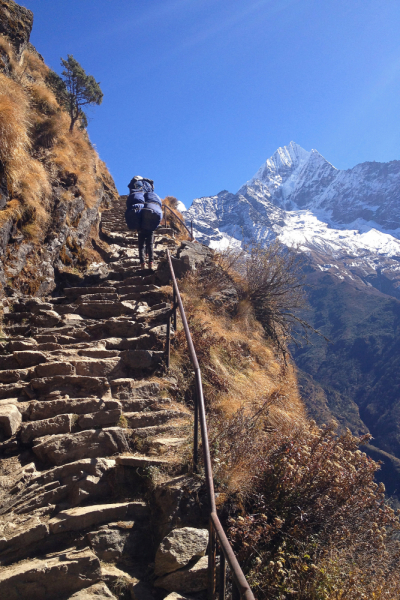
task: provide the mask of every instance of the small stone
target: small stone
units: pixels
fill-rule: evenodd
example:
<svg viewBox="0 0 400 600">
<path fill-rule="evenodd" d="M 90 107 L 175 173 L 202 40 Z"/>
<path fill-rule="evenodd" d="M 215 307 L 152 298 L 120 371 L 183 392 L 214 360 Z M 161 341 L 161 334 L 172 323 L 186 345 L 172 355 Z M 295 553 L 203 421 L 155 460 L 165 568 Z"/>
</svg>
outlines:
<svg viewBox="0 0 400 600">
<path fill-rule="evenodd" d="M 157 551 L 155 559 L 155 574 L 159 576 L 175 571 L 187 565 L 193 558 L 201 557 L 205 555 L 208 543 L 209 534 L 206 529 L 200 529 L 189 527 L 185 527 L 174 530 L 163 539 Z"/>
<path fill-rule="evenodd" d="M 68 600 L 117 600 L 116 596 L 113 595 L 107 586 L 104 582 L 99 582 L 87 588 L 81 590 L 70 596 Z"/>
<path fill-rule="evenodd" d="M 4 433 L 8 438 L 15 434 L 18 430 L 22 422 L 22 418 L 21 414 L 16 405 L 12 404 L 7 404 L 3 405 L 0 405 L 0 428 L 3 429 Z"/>
</svg>

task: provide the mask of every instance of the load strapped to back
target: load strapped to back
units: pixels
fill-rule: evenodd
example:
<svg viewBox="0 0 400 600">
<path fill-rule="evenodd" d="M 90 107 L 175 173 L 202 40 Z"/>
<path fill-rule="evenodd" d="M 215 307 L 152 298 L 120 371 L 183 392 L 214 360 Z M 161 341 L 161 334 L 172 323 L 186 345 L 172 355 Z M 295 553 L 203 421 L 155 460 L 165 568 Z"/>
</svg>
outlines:
<svg viewBox="0 0 400 600">
<path fill-rule="evenodd" d="M 154 192 L 154 184 L 152 180 L 144 178 L 140 176 L 135 176 L 128 185 L 130 193 L 127 199 L 127 209 L 125 213 L 125 218 L 128 228 L 132 230 L 141 230 L 154 231 L 160 225 L 162 218 L 162 202 L 158 195 Z"/>
</svg>

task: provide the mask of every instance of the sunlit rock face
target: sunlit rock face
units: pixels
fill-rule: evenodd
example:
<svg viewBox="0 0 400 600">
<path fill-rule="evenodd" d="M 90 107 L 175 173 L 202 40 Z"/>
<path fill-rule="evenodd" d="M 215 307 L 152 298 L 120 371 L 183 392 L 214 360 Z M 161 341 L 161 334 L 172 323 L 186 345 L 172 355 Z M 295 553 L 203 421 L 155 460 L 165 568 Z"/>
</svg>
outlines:
<svg viewBox="0 0 400 600">
<path fill-rule="evenodd" d="M 29 42 L 30 35 L 33 24 L 33 13 L 24 7 L 17 4 L 12 0 L 0 0 L 0 34 L 5 35 L 14 46 L 19 55 L 26 47 Z"/>
</svg>

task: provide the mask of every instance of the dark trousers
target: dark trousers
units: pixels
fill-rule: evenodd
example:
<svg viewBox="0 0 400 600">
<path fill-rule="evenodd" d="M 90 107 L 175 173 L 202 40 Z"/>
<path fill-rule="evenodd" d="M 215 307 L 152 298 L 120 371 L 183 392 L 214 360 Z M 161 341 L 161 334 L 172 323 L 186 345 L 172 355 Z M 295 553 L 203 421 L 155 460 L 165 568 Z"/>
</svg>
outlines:
<svg viewBox="0 0 400 600">
<path fill-rule="evenodd" d="M 145 263 L 145 250 L 148 257 L 149 262 L 153 262 L 154 253 L 153 251 L 154 235 L 154 231 L 143 230 L 139 230 L 138 233 L 139 255 L 139 259 L 141 264 Z"/>
</svg>

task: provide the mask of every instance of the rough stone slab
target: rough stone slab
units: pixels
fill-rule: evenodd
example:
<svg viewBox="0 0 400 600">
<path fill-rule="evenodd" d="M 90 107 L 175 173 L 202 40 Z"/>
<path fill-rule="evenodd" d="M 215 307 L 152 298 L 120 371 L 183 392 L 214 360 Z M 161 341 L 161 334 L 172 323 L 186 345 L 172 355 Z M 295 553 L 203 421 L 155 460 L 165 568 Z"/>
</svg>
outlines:
<svg viewBox="0 0 400 600">
<path fill-rule="evenodd" d="M 119 358 L 113 358 L 103 359 L 89 358 L 86 360 L 83 359 L 79 360 L 75 360 L 71 361 L 75 367 L 77 375 L 83 376 L 100 377 L 106 377 L 112 373 L 119 364 Z"/>
<path fill-rule="evenodd" d="M 50 328 L 55 326 L 59 323 L 61 319 L 58 313 L 53 310 L 46 311 L 40 311 L 40 314 L 32 315 L 30 319 L 31 324 L 37 327 L 46 328 Z"/>
<path fill-rule="evenodd" d="M 188 416 L 187 414 L 176 410 L 162 410 L 158 411 L 123 413 L 128 422 L 130 427 L 135 429 L 137 428 L 154 426 L 166 423 L 170 420 Z"/>
<path fill-rule="evenodd" d="M 110 457 L 114 455 L 130 451 L 123 428 L 114 427 L 100 430 L 89 430 L 71 434 L 53 436 L 34 446 L 33 451 L 43 462 L 49 462 L 55 465 L 59 465 L 85 458 Z"/>
<path fill-rule="evenodd" d="M 174 530 L 163 539 L 157 550 L 155 560 L 155 575 L 160 576 L 167 574 L 182 568 L 195 558 L 199 558 L 205 555 L 207 548 L 209 537 L 208 529 L 199 529 L 190 527 L 179 528 Z"/>
<path fill-rule="evenodd" d="M 0 545 L 0 552 L 3 552 L 15 549 L 16 548 L 23 548 L 28 546 L 33 543 L 45 538 L 49 533 L 49 529 L 46 523 L 41 523 L 37 517 L 34 522 L 29 527 L 29 528 L 7 539 L 6 543 L 2 548 Z"/>
<path fill-rule="evenodd" d="M 165 459 L 161 459 L 153 457 L 144 456 L 138 455 L 121 455 L 116 458 L 116 463 L 122 466 L 133 467 L 144 467 L 155 466 L 159 467 L 171 465 L 171 462 Z"/>
<path fill-rule="evenodd" d="M 156 398 L 120 398 L 121 405 L 124 412 L 139 412 L 147 409 L 156 402 Z"/>
<path fill-rule="evenodd" d="M 147 368 L 158 365 L 164 356 L 164 352 L 159 352 L 147 350 L 138 349 L 136 350 L 126 350 L 121 352 L 121 358 L 124 363 L 125 364 L 132 369 L 140 369 Z"/>
<path fill-rule="evenodd" d="M 28 387 L 30 383 L 26 382 L 19 381 L 11 384 L 4 384 L 0 386 L 0 399 L 4 399 L 17 397 L 21 396 Z"/>
<path fill-rule="evenodd" d="M 0 357 L 0 370 L 13 370 L 18 369 L 20 368 L 20 364 L 17 360 L 14 355 L 3 355 L 1 356 Z"/>
<path fill-rule="evenodd" d="M 94 358 L 115 358 L 119 356 L 118 350 L 112 349 L 90 348 L 86 348 L 88 349 L 79 350 L 78 353 L 79 356 Z"/>
<path fill-rule="evenodd" d="M 105 319 L 110 317 L 119 316 L 125 312 L 125 308 L 122 303 L 118 302 L 113 302 L 98 300 L 100 301 L 92 301 L 83 303 L 78 305 L 76 309 L 76 313 L 83 316 L 90 318 L 96 319 Z"/>
<path fill-rule="evenodd" d="M 21 439 L 23 443 L 28 443 L 34 439 L 48 435 L 67 433 L 71 432 L 73 414 L 63 414 L 47 419 L 24 423 L 21 425 Z"/>
<path fill-rule="evenodd" d="M 143 326 L 135 322 L 123 320 L 110 319 L 102 323 L 90 326 L 86 329 L 96 335 L 103 337 L 106 333 L 108 337 L 116 337 L 120 338 L 127 337 L 135 337 L 143 333 Z M 6 367 L 10 369 L 14 367 Z"/>
<path fill-rule="evenodd" d="M 65 500 L 69 492 L 69 486 L 65 485 L 64 486 L 60 486 L 45 492 L 41 494 L 36 495 L 28 501 L 22 504 L 18 505 L 14 512 L 18 514 L 22 514 L 29 513 L 36 509 L 44 506 L 53 505 Z"/>
<path fill-rule="evenodd" d="M 37 480 L 42 481 L 45 483 L 59 480 L 63 483 L 67 482 L 80 476 L 89 474 L 100 478 L 107 470 L 114 468 L 116 463 L 115 459 L 97 458 L 86 458 L 53 468 L 38 474 Z"/>
<path fill-rule="evenodd" d="M 112 338 L 105 340 L 106 347 L 111 349 L 124 350 L 133 350 L 142 349 L 146 350 L 151 348 L 154 342 L 152 337 L 148 334 L 144 334 L 134 338 Z"/>
<path fill-rule="evenodd" d="M 114 396 L 123 394 L 125 398 L 131 397 L 138 398 L 147 398 L 158 395 L 160 390 L 160 387 L 158 383 L 148 382 L 139 384 L 130 378 L 119 378 L 111 381 L 111 389 Z"/>
<path fill-rule="evenodd" d="M 186 437 L 164 437 L 162 438 L 156 438 L 151 441 L 151 446 L 155 448 L 160 452 L 164 452 L 171 448 L 175 448 L 180 446 L 187 442 L 188 438 Z"/>
<path fill-rule="evenodd" d="M 80 296 L 88 294 L 92 294 L 108 292 L 115 292 L 115 288 L 111 286 L 106 288 L 98 286 L 98 287 L 95 286 L 91 287 L 84 287 L 64 288 L 64 293 L 66 297 L 71 298 L 77 298 Z"/>
<path fill-rule="evenodd" d="M 64 398 L 63 399 L 40 401 L 32 401 L 29 406 L 29 419 L 32 421 L 47 419 L 58 415 L 70 413 L 71 414 L 84 414 L 96 412 L 103 406 L 103 401 L 98 398 L 80 398 L 76 399 Z"/>
<path fill-rule="evenodd" d="M 67 531 L 76 531 L 83 530 L 98 524 L 124 519 L 128 516 L 134 516 L 138 518 L 145 516 L 147 513 L 147 508 L 145 502 L 124 502 L 126 503 L 105 504 L 74 508 L 59 512 L 57 516 L 49 521 L 49 527 L 52 534 Z"/>
<path fill-rule="evenodd" d="M 75 370 L 73 365 L 67 362 L 56 361 L 58 362 L 49 362 L 44 364 L 38 365 L 35 369 L 36 376 L 40 378 L 45 377 L 50 377 L 58 375 L 75 375 Z"/>
<path fill-rule="evenodd" d="M 31 338 L 25 341 L 23 340 L 10 340 L 8 346 L 8 347 L 11 352 L 18 351 L 30 350 L 34 350 L 37 345 L 37 341 L 35 339 Z"/>
<path fill-rule="evenodd" d="M 118 293 L 105 291 L 103 287 L 103 292 L 99 293 L 95 293 L 85 294 L 80 296 L 77 301 L 78 304 L 87 302 L 103 300 L 108 301 L 118 301 Z"/>
<path fill-rule="evenodd" d="M 38 365 L 47 361 L 46 356 L 42 352 L 31 350 L 25 351 L 15 351 L 13 355 L 21 368 L 27 368 Z"/>
<path fill-rule="evenodd" d="M 54 600 L 59 597 L 64 597 L 92 584 L 98 582 L 101 576 L 100 561 L 88 547 L 82 550 L 71 550 L 51 555 L 42 559 L 37 559 L 16 564 L 0 570 L 0 597 L 6 600 Z"/>
<path fill-rule="evenodd" d="M 15 383 L 22 380 L 26 380 L 28 376 L 29 371 L 26 369 L 15 369 L 9 370 L 0 371 L 0 383 L 8 384 L 11 383 Z"/>
<path fill-rule="evenodd" d="M 16 405 L 12 404 L 2 404 L 0 407 L 0 427 L 8 438 L 15 434 L 18 430 L 22 422 L 22 418 L 21 414 Z"/>
<path fill-rule="evenodd" d="M 68 600 L 117 600 L 117 597 L 113 595 L 107 586 L 104 582 L 100 582 L 87 588 L 81 590 L 70 596 Z"/>
<path fill-rule="evenodd" d="M 92 549 L 102 561 L 109 562 L 120 559 L 124 551 L 127 539 L 129 535 L 130 531 L 122 531 L 115 529 L 104 529 L 102 530 L 88 533 L 88 538 Z"/>
<path fill-rule="evenodd" d="M 201 591 L 207 589 L 208 577 L 208 556 L 203 556 L 193 565 L 188 566 L 158 578 L 154 583 L 154 587 L 159 587 L 171 592 L 184 593 L 192 593 Z"/>
<path fill-rule="evenodd" d="M 100 377 L 91 377 L 79 375 L 72 375 L 66 376 L 56 375 L 58 376 L 33 379 L 31 380 L 30 384 L 32 388 L 40 393 L 52 392 L 54 390 L 66 391 L 70 395 L 75 395 L 80 392 L 85 396 L 92 394 L 100 397 L 109 391 L 109 384 L 106 378 Z"/>
<path fill-rule="evenodd" d="M 122 412 L 121 408 L 117 408 L 113 410 L 101 410 L 97 412 L 90 414 L 85 414 L 79 417 L 78 422 L 78 426 L 82 429 L 86 429 L 95 427 L 100 426 L 116 424 L 121 416 Z"/>
</svg>

